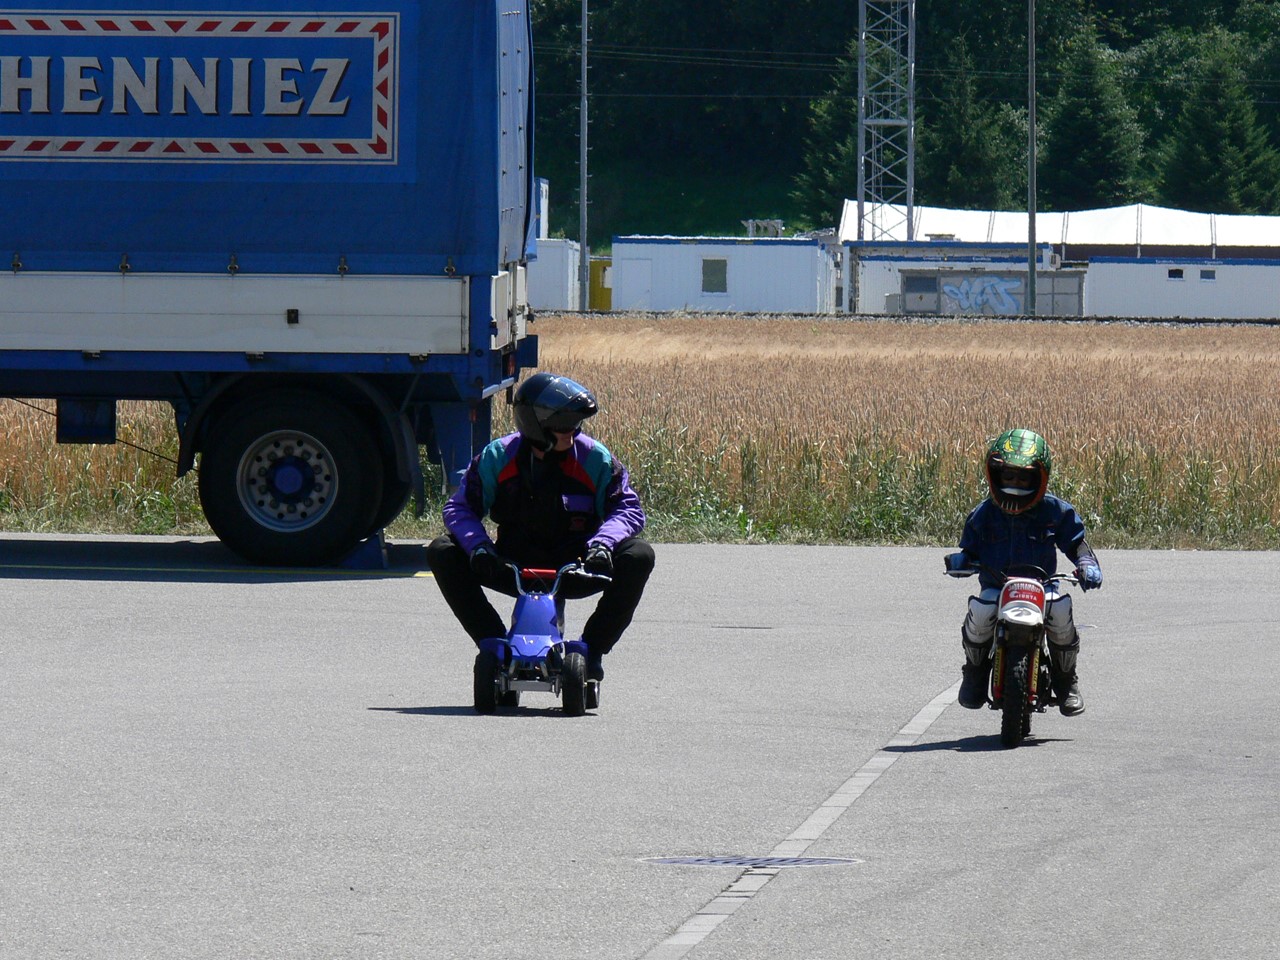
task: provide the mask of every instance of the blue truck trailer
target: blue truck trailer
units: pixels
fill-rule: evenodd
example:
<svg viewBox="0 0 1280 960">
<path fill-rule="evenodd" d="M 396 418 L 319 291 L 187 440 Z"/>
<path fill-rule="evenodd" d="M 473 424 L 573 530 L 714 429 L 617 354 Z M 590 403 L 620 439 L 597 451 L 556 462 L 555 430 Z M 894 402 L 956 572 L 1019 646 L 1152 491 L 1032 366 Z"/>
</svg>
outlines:
<svg viewBox="0 0 1280 960">
<path fill-rule="evenodd" d="M 0 397 L 54 399 L 59 443 L 113 443 L 118 400 L 162 401 L 172 405 L 180 440 L 179 475 L 197 466 L 200 500 L 211 528 L 227 545 L 252 562 L 295 565 L 334 562 L 388 524 L 421 485 L 420 447 L 452 478 L 490 436 L 490 400 L 537 360 L 525 293 L 526 250 L 532 235 L 533 73 L 527 0 L 325 0 L 309 3 L 195 0 L 180 5 L 44 4 L 32 9 L 0 9 L 0 248 L 11 260 L 0 274 Z"/>
</svg>

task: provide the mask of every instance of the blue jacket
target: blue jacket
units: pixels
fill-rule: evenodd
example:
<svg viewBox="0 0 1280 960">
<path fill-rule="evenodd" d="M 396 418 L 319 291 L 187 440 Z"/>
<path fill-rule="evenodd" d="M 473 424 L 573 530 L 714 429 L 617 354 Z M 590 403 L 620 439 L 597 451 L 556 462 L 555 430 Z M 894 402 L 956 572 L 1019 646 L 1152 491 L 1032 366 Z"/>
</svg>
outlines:
<svg viewBox="0 0 1280 960">
<path fill-rule="evenodd" d="M 1052 575 L 1057 570 L 1057 551 L 1061 550 L 1074 565 L 1087 534 L 1083 522 L 1071 504 L 1051 494 L 1045 494 L 1041 502 L 1024 514 L 1008 515 L 988 498 L 975 507 L 966 520 L 959 545 L 964 553 L 984 567 L 1003 572 L 1016 565 L 1033 565 Z M 1000 587 L 1000 580 L 984 570 L 978 576 L 983 587 Z"/>
<path fill-rule="evenodd" d="M 564 454 L 548 453 L 535 469 L 532 447 L 517 432 L 490 442 L 470 463 L 457 490 L 446 503 L 442 513 L 446 528 L 468 553 L 491 540 L 483 522 L 488 515 L 497 526 L 496 548 L 500 553 L 526 565 L 560 565 L 584 554 L 588 545 L 602 544 L 612 550 L 620 542 L 641 532 L 646 517 L 625 468 L 606 447 L 582 432 L 577 435 L 570 450 Z"/>
</svg>

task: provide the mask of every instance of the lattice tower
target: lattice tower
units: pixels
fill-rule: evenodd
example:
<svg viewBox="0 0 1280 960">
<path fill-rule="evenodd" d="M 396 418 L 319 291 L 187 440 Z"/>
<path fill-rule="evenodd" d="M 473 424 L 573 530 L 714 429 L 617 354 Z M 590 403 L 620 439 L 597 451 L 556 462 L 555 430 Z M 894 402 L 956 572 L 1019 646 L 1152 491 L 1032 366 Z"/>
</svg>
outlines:
<svg viewBox="0 0 1280 960">
<path fill-rule="evenodd" d="M 858 240 L 913 240 L 915 133 L 915 0 L 859 0 L 858 108 Z"/>
</svg>

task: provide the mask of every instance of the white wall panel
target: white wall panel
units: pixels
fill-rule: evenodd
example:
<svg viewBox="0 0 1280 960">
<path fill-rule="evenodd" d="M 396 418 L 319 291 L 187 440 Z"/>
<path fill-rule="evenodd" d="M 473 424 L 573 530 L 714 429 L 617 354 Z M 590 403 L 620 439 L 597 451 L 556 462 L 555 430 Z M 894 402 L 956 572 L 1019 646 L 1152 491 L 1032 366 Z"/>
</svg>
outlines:
<svg viewBox="0 0 1280 960">
<path fill-rule="evenodd" d="M 810 240 L 743 240 L 703 238 L 615 238 L 613 249 L 613 310 L 655 310 L 659 311 L 816 313 L 832 311 L 838 274 L 834 261 L 819 242 Z M 726 291 L 709 293 L 703 289 L 703 261 L 709 259 L 726 261 Z"/>
<path fill-rule="evenodd" d="M 1218 319 L 1280 318 L 1280 261 L 1184 260 L 1093 260 L 1088 266 L 1085 288 L 1085 315 L 1102 316 Z"/>
</svg>

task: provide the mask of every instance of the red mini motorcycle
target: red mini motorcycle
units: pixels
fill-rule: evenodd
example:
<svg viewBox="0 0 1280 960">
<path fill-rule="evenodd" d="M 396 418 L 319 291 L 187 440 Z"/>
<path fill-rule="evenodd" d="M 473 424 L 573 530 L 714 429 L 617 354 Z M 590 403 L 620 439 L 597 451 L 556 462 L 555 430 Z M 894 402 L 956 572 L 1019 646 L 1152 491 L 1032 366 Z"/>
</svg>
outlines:
<svg viewBox="0 0 1280 960">
<path fill-rule="evenodd" d="M 1001 711 L 1001 741 L 1005 747 L 1016 747 L 1031 733 L 1032 713 L 1043 712 L 1056 702 L 1050 680 L 1046 616 L 1046 586 L 1061 582 L 1075 584 L 1079 582 L 1074 574 L 1048 575 L 1038 567 L 1016 567 L 1010 574 L 986 570 L 1004 580 L 999 599 L 992 659 L 989 700 L 991 708 Z M 947 572 L 952 577 L 969 577 L 979 572 L 979 568 L 970 567 Z"/>
</svg>

